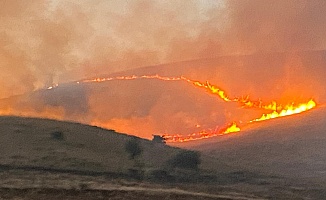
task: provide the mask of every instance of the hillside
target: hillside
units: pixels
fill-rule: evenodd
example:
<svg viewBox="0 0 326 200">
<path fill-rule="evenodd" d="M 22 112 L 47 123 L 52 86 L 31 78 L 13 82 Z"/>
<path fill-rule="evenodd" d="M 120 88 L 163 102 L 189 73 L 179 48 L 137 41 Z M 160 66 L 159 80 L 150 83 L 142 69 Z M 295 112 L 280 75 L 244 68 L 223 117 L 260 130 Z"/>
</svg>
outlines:
<svg viewBox="0 0 326 200">
<path fill-rule="evenodd" d="M 145 79 L 124 80 L 118 79 L 101 82 L 79 82 L 59 83 L 59 86 L 49 90 L 42 89 L 0 100 L 0 114 L 58 119 L 65 121 L 73 121 L 115 130 L 148 139 L 154 134 L 164 134 L 164 133 L 185 135 L 224 126 L 233 121 L 249 121 L 262 115 L 261 111 L 257 110 L 239 109 L 238 105 L 232 102 L 226 103 L 215 95 L 209 94 L 205 89 L 196 87 L 191 83 L 184 81 L 167 81 L 156 79 Z M 231 98 L 249 96 L 253 100 L 262 100 L 265 104 L 274 101 L 284 104 L 292 102 L 304 103 L 313 98 L 318 104 L 325 103 L 326 98 L 325 87 L 325 78 L 326 51 L 307 51 L 292 53 L 260 53 L 243 56 L 225 56 L 207 59 L 194 60 L 140 68 L 107 75 L 99 75 L 99 77 L 108 77 L 153 75 L 157 74 L 164 77 L 177 77 L 184 76 L 193 80 L 200 80 L 203 84 L 207 81 L 221 89 Z M 86 77 L 90 79 L 95 77 Z"/>
<path fill-rule="evenodd" d="M 139 180 L 129 174 L 129 169 L 134 169 L 134 161 L 131 161 L 125 149 L 126 142 L 133 138 L 139 141 L 144 153 L 137 159 L 144 164 L 142 168 L 145 172 L 146 176 L 150 177 L 150 171 L 164 169 L 166 161 L 182 150 L 180 149 L 160 144 L 156 144 L 151 141 L 92 126 L 75 123 L 36 118 L 27 118 L 7 116 L 1 116 L 0 121 L 1 132 L 0 137 L 0 198 L 11 199 L 21 198 L 26 199 L 96 199 L 100 198 L 127 199 L 154 199 L 161 198 L 184 199 L 261 199 L 247 192 L 236 192 L 231 188 L 225 189 L 223 185 L 238 182 L 236 178 L 227 179 L 228 173 L 232 173 L 228 166 L 206 155 L 201 155 L 200 175 L 203 171 L 203 176 L 199 175 L 200 179 L 188 177 L 198 174 L 196 172 L 186 172 L 180 177 L 187 177 L 175 182 L 166 182 L 166 176 L 154 179 Z M 220 180 L 215 178 L 218 173 L 225 173 L 224 178 Z M 57 133 L 63 133 L 63 138 L 57 137 Z"/>
<path fill-rule="evenodd" d="M 285 103 L 313 98 L 319 104 L 316 109 L 300 114 L 272 120 L 246 124 L 247 121 L 260 116 L 262 111 L 258 109 L 243 109 L 236 103 L 223 101 L 212 94 L 184 81 L 168 81 L 152 79 L 115 80 L 102 82 L 78 82 L 65 83 L 51 89 L 42 89 L 0 100 L 0 114 L 41 118 L 0 117 L 1 134 L 0 139 L 0 169 L 35 170 L 73 173 L 104 174 L 120 178 L 126 175 L 135 163 L 129 159 L 124 147 L 126 142 L 136 135 L 145 139 L 138 138 L 144 151 L 140 159 L 146 172 L 164 168 L 167 161 L 181 150 L 168 146 L 154 144 L 149 140 L 153 134 L 173 133 L 183 135 L 224 126 L 231 121 L 241 121 L 241 132 L 219 137 L 190 142 L 168 144 L 172 146 L 200 151 L 202 155 L 202 162 L 200 166 L 200 177 L 192 174 L 173 172 L 183 177 L 190 177 L 196 184 L 177 186 L 189 191 L 195 187 L 197 191 L 218 194 L 222 191 L 251 194 L 261 197 L 278 199 L 284 197 L 295 199 L 319 199 L 325 195 L 326 151 L 325 121 L 326 117 L 324 79 L 326 51 L 312 51 L 290 56 L 280 53 L 245 56 L 233 56 L 196 60 L 142 68 L 109 75 L 108 77 L 138 75 L 150 75 L 157 74 L 168 77 L 178 77 L 182 75 L 195 80 L 209 81 L 224 89 L 232 97 L 249 94 L 256 100 L 262 98 L 266 103 L 275 100 Z M 64 136 L 64 140 L 54 139 L 52 133 L 61 132 Z M 95 188 L 103 187 L 97 181 Z M 40 118 L 58 119 L 63 121 L 48 120 Z M 103 127 L 116 130 L 106 130 L 98 127 Z M 64 122 L 64 120 L 72 121 L 80 123 Z M 5 181 L 7 176 L 5 171 L 3 177 Z M 17 179 L 21 179 L 20 172 Z"/>
<path fill-rule="evenodd" d="M 110 196 L 115 198 L 142 199 L 165 198 L 188 199 L 248 199 L 293 198 L 297 199 L 308 198 L 317 199 L 323 196 L 326 190 L 322 185 L 318 185 L 323 179 L 316 181 L 315 177 L 305 176 L 312 172 L 320 173 L 324 164 L 324 120 L 325 108 L 308 113 L 301 118 L 288 118 L 282 122 L 278 120 L 272 121 L 269 125 L 261 123 L 261 127 L 254 126 L 252 130 L 218 138 L 213 138 L 194 142 L 173 144 L 175 146 L 199 150 L 202 154 L 199 176 L 191 172 L 176 171 L 179 175 L 191 178 L 190 182 L 185 179 L 181 179 L 179 184 L 160 180 L 159 184 L 146 180 L 134 182 L 127 177 L 128 169 L 133 168 L 133 162 L 129 158 L 124 148 L 126 141 L 135 137 L 100 128 L 76 123 L 34 118 L 10 117 L 0 117 L 1 132 L 0 183 L 1 198 L 13 199 L 18 197 L 30 199 L 41 198 L 59 199 L 68 197 L 72 199 L 95 199 Z M 168 159 L 175 155 L 180 149 L 167 146 L 154 144 L 150 141 L 138 138 L 144 151 L 141 157 L 145 170 L 162 169 Z M 302 161 L 305 166 L 298 167 L 294 170 L 307 169 L 307 173 L 303 175 L 301 170 L 289 178 L 287 172 L 292 169 L 283 166 L 308 158 L 313 162 L 308 169 L 306 160 Z M 285 123 L 294 125 L 298 122 L 301 126 L 296 129 L 293 125 L 284 129 L 274 125 Z M 63 132 L 64 140 L 57 140 L 52 133 Z M 299 155 L 303 152 L 307 152 L 305 156 Z M 308 129 L 311 134 L 305 134 Z"/>
<path fill-rule="evenodd" d="M 140 145 L 143 150 L 140 159 L 144 164 L 144 170 L 161 169 L 171 157 L 181 151 L 180 149 L 161 144 L 154 143 L 151 141 L 120 133 L 118 133 L 113 130 L 108 130 L 97 127 L 70 122 L 57 121 L 46 119 L 3 116 L 0 119 L 0 127 L 1 131 L 0 138 L 0 150 L 1 154 L 0 161 L 0 165 L 23 166 L 31 166 L 57 169 L 61 169 L 98 172 L 127 173 L 129 169 L 133 167 L 134 161 L 130 160 L 129 155 L 125 149 L 126 142 L 132 139 L 140 140 Z M 229 171 L 227 166 L 208 157 L 203 156 L 202 160 L 203 164 L 202 169 L 212 169 L 212 164 L 226 172 Z M 53 133 L 61 132 L 64 137 L 62 141 L 54 138 Z"/>
<path fill-rule="evenodd" d="M 112 172 L 123 173 L 132 166 L 133 162 L 131 162 L 125 149 L 125 143 L 133 137 L 112 131 L 80 124 L 43 119 L 14 117 L 0 117 L 0 127 L 1 131 L 0 140 L 0 151 L 1 153 L 0 164 L 4 165 L 25 166 L 36 166 L 60 169 L 85 170 L 101 172 Z M 167 159 L 178 150 L 165 146 L 157 146 L 149 141 L 138 138 L 141 142 L 144 152 L 143 159 L 146 160 L 146 167 L 151 168 L 159 167 Z M 63 141 L 53 138 L 52 134 L 56 132 L 61 132 L 64 137 Z"/>
<path fill-rule="evenodd" d="M 306 171 L 320 173 L 324 164 L 324 141 L 325 137 L 324 108 L 306 114 L 301 118 L 290 118 L 272 121 L 269 125 L 261 123 L 262 127 L 248 131 L 223 137 L 174 145 L 202 151 L 202 163 L 199 167 L 203 177 L 194 183 L 176 185 L 169 183 L 161 185 L 141 181 L 137 183 L 133 182 L 129 183 L 128 178 L 124 176 L 134 164 L 129 159 L 124 147 L 126 141 L 134 137 L 101 128 L 75 123 L 33 118 L 9 117 L 0 117 L 1 134 L 0 183 L 1 197 L 11 199 L 19 197 L 29 199 L 46 197 L 52 199 L 68 198 L 75 199 L 96 199 L 102 196 L 111 196 L 115 198 L 142 199 L 163 198 L 194 199 L 230 199 L 309 198 L 318 199 L 324 195 L 325 188 L 317 184 L 321 182 L 323 175 L 318 181 L 313 177 L 301 176 L 301 170 L 289 179 L 285 165 L 296 162 L 301 159 L 305 165 L 296 169 L 306 168 L 307 163 L 312 165 Z M 161 169 L 165 162 L 180 150 L 168 146 L 156 145 L 150 141 L 139 139 L 144 150 L 142 160 L 145 165 L 145 170 Z M 58 140 L 52 137 L 54 132 L 62 132 L 65 140 Z M 284 128 L 278 127 L 283 123 L 294 125 L 298 122 L 302 126 Z M 303 152 L 307 152 L 305 156 L 299 155 Z M 80 190 L 81 186 L 88 188 Z M 309 130 L 309 134 L 304 134 Z"/>
<path fill-rule="evenodd" d="M 206 153 L 219 160 L 226 163 L 233 168 L 237 168 L 265 174 L 271 174 L 292 179 L 298 179 L 304 182 L 315 182 L 326 184 L 326 125 L 326 106 L 318 106 L 320 107 L 306 113 L 253 124 L 249 124 L 243 132 L 237 133 L 231 135 L 193 142 L 179 144 L 176 146 L 192 149 L 199 150 Z"/>
</svg>

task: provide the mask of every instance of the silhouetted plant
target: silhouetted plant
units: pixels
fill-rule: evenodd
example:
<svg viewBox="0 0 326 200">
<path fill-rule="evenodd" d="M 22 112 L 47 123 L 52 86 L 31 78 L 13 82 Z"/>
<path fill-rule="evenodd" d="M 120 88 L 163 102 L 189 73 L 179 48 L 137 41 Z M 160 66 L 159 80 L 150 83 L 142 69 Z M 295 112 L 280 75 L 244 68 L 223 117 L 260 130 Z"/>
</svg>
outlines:
<svg viewBox="0 0 326 200">
<path fill-rule="evenodd" d="M 59 131 L 56 131 L 51 133 L 51 137 L 56 140 L 64 140 L 64 136 L 63 132 Z"/>
<path fill-rule="evenodd" d="M 166 139 L 162 136 L 158 135 L 153 135 L 153 137 L 152 141 L 156 143 L 166 144 L 164 143 L 166 143 Z"/>
<path fill-rule="evenodd" d="M 200 158 L 200 154 L 199 152 L 191 151 L 182 151 L 169 160 L 168 163 L 172 168 L 176 168 L 187 169 L 196 170 L 198 169 L 201 162 Z"/>
<path fill-rule="evenodd" d="M 129 155 L 130 159 L 134 159 L 142 153 L 142 150 L 139 140 L 138 140 L 134 138 L 134 139 L 129 140 L 125 145 L 125 148 L 127 152 Z"/>
<path fill-rule="evenodd" d="M 140 139 L 132 138 L 132 139 L 126 142 L 125 147 L 126 150 L 129 155 L 129 158 L 134 161 L 134 166 L 128 169 L 129 175 L 130 177 L 138 180 L 142 180 L 144 177 L 144 170 L 143 172 L 144 163 L 139 159 L 135 159 L 137 158 L 141 155 L 142 151 L 142 148 L 140 143 Z"/>
</svg>

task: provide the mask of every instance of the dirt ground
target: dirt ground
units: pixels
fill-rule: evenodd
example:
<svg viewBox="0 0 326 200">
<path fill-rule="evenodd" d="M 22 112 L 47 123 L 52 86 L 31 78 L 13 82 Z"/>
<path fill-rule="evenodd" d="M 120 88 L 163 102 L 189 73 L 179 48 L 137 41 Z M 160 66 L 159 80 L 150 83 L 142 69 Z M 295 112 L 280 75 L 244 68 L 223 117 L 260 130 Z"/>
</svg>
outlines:
<svg viewBox="0 0 326 200">
<path fill-rule="evenodd" d="M 139 191 L 107 190 L 86 190 L 64 189 L 52 189 L 48 188 L 28 189 L 20 189 L 0 188 L 0 199 L 46 199 L 51 200 L 74 199 L 88 200 L 97 199 L 144 199 L 142 200 L 151 199 L 174 199 L 178 200 L 195 199 L 201 199 L 205 200 L 216 199 L 234 199 L 232 198 L 225 197 L 204 196 L 192 194 L 180 194 L 176 193 L 156 192 Z"/>
<path fill-rule="evenodd" d="M 228 190 L 223 191 L 215 190 L 215 192 L 207 191 L 203 190 L 202 185 L 190 184 L 177 184 L 173 185 L 169 184 L 162 184 L 140 181 L 111 178 L 103 176 L 97 176 L 77 175 L 66 173 L 60 173 L 18 170 L 0 171 L 0 199 L 46 199 L 50 200 L 63 199 L 146 199 L 218 199 L 242 199 L 246 200 L 253 199 L 264 199 L 256 196 L 243 194 Z"/>
<path fill-rule="evenodd" d="M 302 185 L 302 187 L 293 187 L 287 183 L 280 179 L 271 180 L 268 182 L 261 183 L 246 181 L 233 184 L 204 183 L 157 183 L 145 181 L 138 181 L 130 179 L 118 178 L 112 178 L 105 176 L 84 175 L 76 174 L 39 171 L 14 170 L 0 171 L 0 199 L 46 199 L 50 200 L 65 199 L 126 199 L 130 200 L 135 199 L 201 199 L 205 200 L 212 199 L 227 199 L 234 200 L 238 199 L 245 200 L 270 199 L 322 199 L 326 196 L 326 192 L 325 188 L 318 187 L 318 185 Z"/>
</svg>

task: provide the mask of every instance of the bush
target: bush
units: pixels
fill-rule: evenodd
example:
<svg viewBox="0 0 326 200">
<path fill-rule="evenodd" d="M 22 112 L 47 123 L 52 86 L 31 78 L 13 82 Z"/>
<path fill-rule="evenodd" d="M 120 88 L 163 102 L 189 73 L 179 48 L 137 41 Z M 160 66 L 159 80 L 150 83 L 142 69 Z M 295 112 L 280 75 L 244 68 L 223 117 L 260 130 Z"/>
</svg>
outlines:
<svg viewBox="0 0 326 200">
<path fill-rule="evenodd" d="M 201 162 L 200 158 L 200 154 L 199 152 L 191 151 L 182 151 L 169 160 L 168 163 L 172 168 L 177 168 L 194 170 L 198 170 L 199 166 Z"/>
<path fill-rule="evenodd" d="M 134 138 L 134 139 L 129 140 L 125 145 L 125 148 L 127 152 L 132 160 L 134 159 L 142 153 L 142 148 L 141 148 L 139 140 L 138 140 Z"/>
<path fill-rule="evenodd" d="M 64 140 L 64 136 L 63 132 L 59 131 L 56 131 L 51 133 L 51 138 L 57 140 Z"/>
<path fill-rule="evenodd" d="M 165 144 L 166 143 L 166 139 L 162 136 L 158 135 L 153 135 L 153 137 L 152 141 L 156 143 Z"/>
</svg>

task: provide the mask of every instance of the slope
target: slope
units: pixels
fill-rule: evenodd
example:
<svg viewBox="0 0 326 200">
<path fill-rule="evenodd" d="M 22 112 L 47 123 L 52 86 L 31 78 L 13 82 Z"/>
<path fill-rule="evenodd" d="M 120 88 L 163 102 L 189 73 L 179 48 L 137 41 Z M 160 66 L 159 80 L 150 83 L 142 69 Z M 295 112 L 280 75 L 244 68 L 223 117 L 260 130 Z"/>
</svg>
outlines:
<svg viewBox="0 0 326 200">
<path fill-rule="evenodd" d="M 79 170 L 84 170 L 98 172 L 105 172 L 124 173 L 128 168 L 132 167 L 133 163 L 129 158 L 125 149 L 125 145 L 127 141 L 134 137 L 108 130 L 76 123 L 64 122 L 44 119 L 13 117 L 0 117 L 0 127 L 1 131 L 0 138 L 0 149 L 1 155 L 0 160 L 0 164 L 4 165 L 21 166 L 31 166 L 60 169 Z M 147 140 L 135 138 L 139 140 L 144 151 L 142 158 L 148 168 L 160 166 L 172 155 L 179 150 L 166 146 L 158 146 Z M 52 135 L 56 133 L 63 133 L 63 140 L 57 139 Z"/>
<path fill-rule="evenodd" d="M 326 183 L 326 124 L 326 106 L 319 106 L 317 109 L 301 114 L 248 125 L 245 131 L 231 135 L 193 142 L 179 144 L 176 146 L 197 150 L 204 152 L 221 161 L 226 163 L 233 168 L 268 174 L 278 175 L 283 177 L 306 180 L 312 182 L 316 181 Z"/>
</svg>

